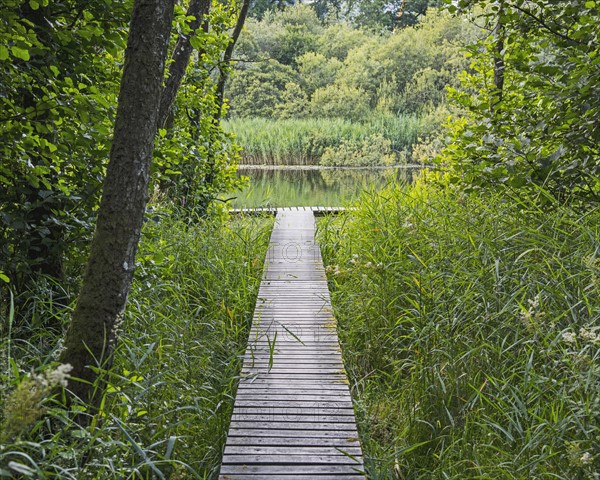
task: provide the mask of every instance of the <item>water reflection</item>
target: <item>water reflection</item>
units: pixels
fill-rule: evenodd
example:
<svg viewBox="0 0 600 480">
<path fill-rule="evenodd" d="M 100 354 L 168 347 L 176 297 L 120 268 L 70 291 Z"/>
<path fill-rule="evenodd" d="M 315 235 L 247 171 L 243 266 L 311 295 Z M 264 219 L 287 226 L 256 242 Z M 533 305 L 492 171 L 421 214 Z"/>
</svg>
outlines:
<svg viewBox="0 0 600 480">
<path fill-rule="evenodd" d="M 249 169 L 239 168 L 239 174 L 250 177 L 250 185 L 244 191 L 236 193 L 236 198 L 229 203 L 234 208 L 274 206 L 275 207 L 292 206 L 341 206 L 357 198 L 363 191 L 371 189 L 379 189 L 391 183 L 411 183 L 418 169 L 394 168 L 328 169 L 311 170 L 289 169 Z"/>
</svg>

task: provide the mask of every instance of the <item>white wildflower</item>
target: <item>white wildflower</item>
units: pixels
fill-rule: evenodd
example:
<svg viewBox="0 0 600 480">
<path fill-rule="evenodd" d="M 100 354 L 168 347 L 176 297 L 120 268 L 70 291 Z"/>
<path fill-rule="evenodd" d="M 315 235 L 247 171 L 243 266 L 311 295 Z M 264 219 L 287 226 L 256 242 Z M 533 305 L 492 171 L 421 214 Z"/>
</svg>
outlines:
<svg viewBox="0 0 600 480">
<path fill-rule="evenodd" d="M 532 299 L 528 299 L 529 309 L 520 311 L 520 316 L 522 321 L 528 330 L 535 331 L 535 327 L 539 325 L 540 319 L 541 321 L 546 313 L 542 311 L 538 311 L 540 304 L 540 295 L 539 293 Z"/>
<path fill-rule="evenodd" d="M 592 455 L 588 452 L 586 452 L 581 456 L 580 460 L 583 465 L 591 464 L 593 459 Z"/>
<path fill-rule="evenodd" d="M 55 370 L 51 370 L 46 372 L 46 377 L 49 383 L 52 387 L 57 386 L 67 387 L 67 379 L 70 378 L 69 371 L 70 373 L 73 369 L 72 365 L 68 364 L 62 364 L 57 366 Z"/>
<path fill-rule="evenodd" d="M 538 293 L 533 299 L 529 299 L 528 302 L 530 306 L 530 309 L 534 309 L 534 310 L 538 308 L 540 303 L 540 296 Z"/>
<path fill-rule="evenodd" d="M 367 262 L 365 265 L 366 268 L 371 268 L 373 266 L 372 262 Z"/>
<path fill-rule="evenodd" d="M 583 340 L 587 342 L 595 344 L 600 343 L 600 335 L 591 329 L 583 328 L 581 328 L 579 333 L 579 337 Z"/>
<path fill-rule="evenodd" d="M 572 332 L 563 332 L 562 335 L 563 340 L 567 343 L 572 344 L 576 343 L 576 337 L 574 333 Z"/>
</svg>

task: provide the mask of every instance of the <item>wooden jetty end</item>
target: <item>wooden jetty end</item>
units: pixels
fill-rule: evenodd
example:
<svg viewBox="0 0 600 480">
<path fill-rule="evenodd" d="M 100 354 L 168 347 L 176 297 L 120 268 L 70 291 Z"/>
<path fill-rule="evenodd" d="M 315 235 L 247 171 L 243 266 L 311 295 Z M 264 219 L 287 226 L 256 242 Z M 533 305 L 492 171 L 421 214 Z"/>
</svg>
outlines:
<svg viewBox="0 0 600 480">
<path fill-rule="evenodd" d="M 343 366 L 320 250 L 314 239 L 315 229 L 314 213 L 310 210 L 301 209 L 279 209 L 269 248 L 253 321 L 220 472 L 220 480 L 257 479 L 364 479 L 363 461 L 347 379 Z"/>
<path fill-rule="evenodd" d="M 315 216 L 320 216 L 332 214 L 335 215 L 343 212 L 347 209 L 343 207 L 307 206 L 298 206 L 296 207 L 287 207 L 283 208 L 279 207 L 262 207 L 242 208 L 230 209 L 227 211 L 231 214 L 240 214 L 251 215 L 270 214 L 275 215 L 280 212 L 289 211 L 306 211 L 313 212 Z"/>
</svg>

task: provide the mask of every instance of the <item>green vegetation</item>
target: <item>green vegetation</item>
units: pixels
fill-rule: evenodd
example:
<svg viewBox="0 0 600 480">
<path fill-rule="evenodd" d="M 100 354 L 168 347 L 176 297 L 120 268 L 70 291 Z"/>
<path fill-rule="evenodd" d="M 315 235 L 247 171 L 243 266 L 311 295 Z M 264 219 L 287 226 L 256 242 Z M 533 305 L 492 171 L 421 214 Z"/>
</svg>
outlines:
<svg viewBox="0 0 600 480">
<path fill-rule="evenodd" d="M 381 117 L 364 123 L 356 123 L 343 119 L 293 119 L 277 120 L 261 118 L 250 118 L 232 119 L 224 122 L 224 129 L 235 134 L 235 141 L 243 147 L 243 160 L 245 164 L 264 165 L 326 165 L 335 166 L 342 157 L 342 152 L 346 152 L 344 166 L 368 165 L 373 166 L 395 163 L 401 158 L 405 160 L 405 156 L 400 156 L 417 140 L 422 120 L 414 114 L 400 117 L 390 116 Z"/>
<path fill-rule="evenodd" d="M 355 211 L 319 222 L 319 231 L 370 479 L 543 478 L 597 480 L 600 469 L 600 74 L 600 3 L 592 0 L 445 0 L 447 11 L 432 10 L 438 0 L 255 0 L 103 0 L 4 0 L 0 9 L 0 459 L 0 478 L 143 478 L 215 478 L 271 226 L 271 219 L 224 219 L 222 196 L 235 197 L 237 161 L 265 165 L 372 166 L 438 162 L 435 174 L 426 172 L 415 186 L 390 185 L 398 176 L 381 169 L 386 187 L 363 195 Z M 143 116 L 131 103 L 121 119 L 121 170 L 114 170 L 109 215 L 135 204 L 136 223 L 106 221 L 101 252 L 91 264 L 105 268 L 89 289 L 88 326 L 78 329 L 96 339 L 100 353 L 74 333 L 74 342 L 89 357 L 71 364 L 97 380 L 87 383 L 68 378 L 69 366 L 58 363 L 80 290 L 111 150 L 115 151 L 114 120 L 119 106 L 137 96 L 147 99 Z M 370 185 L 358 169 L 312 171 L 306 185 L 284 172 L 273 172 L 239 196 L 237 205 L 338 203 Z M 165 35 L 155 32 L 151 75 L 138 68 L 125 94 L 118 80 L 124 67 L 128 25 L 136 24 L 138 43 L 148 28 L 144 18 L 164 27 Z M 252 15 L 234 50 L 234 70 L 221 106 L 222 81 L 231 70 L 226 49 L 248 6 Z M 73 398 L 74 385 L 91 385 L 98 405 Z M 129 132 L 146 133 L 135 149 L 144 159 L 128 157 Z M 106 262 L 118 236 L 125 261 Z M 273 194 L 272 178 L 284 185 L 281 200 Z M 134 260 L 142 218 L 146 218 L 135 269 Z M 145 212 L 147 182 L 156 199 Z M 141 92 L 153 76 L 153 95 Z M 155 106 L 172 93 L 172 104 Z"/>
<path fill-rule="evenodd" d="M 550 211 L 541 211 L 533 201 L 522 202 L 493 194 L 482 197 L 422 182 L 413 188 L 393 188 L 364 195 L 353 213 L 320 221 L 319 238 L 327 267 L 346 369 L 350 376 L 361 437 L 368 461 L 369 478 L 454 478 L 540 478 L 593 479 L 600 469 L 598 411 L 600 375 L 600 258 L 600 217 L 597 209 L 584 214 L 560 205 Z"/>
<path fill-rule="evenodd" d="M 476 28 L 461 18 L 454 18 L 446 13 L 429 10 L 416 25 L 391 32 L 362 29 L 344 20 L 320 20 L 314 9 L 307 5 L 297 5 L 281 11 L 268 13 L 261 20 L 249 19 L 236 48 L 237 64 L 226 94 L 230 101 L 228 129 L 237 135 L 245 163 L 286 164 L 372 165 L 388 162 L 429 161 L 421 156 L 411 156 L 416 144 L 430 145 L 448 116 L 445 88 L 458 85 L 458 75 L 469 65 L 462 48 L 475 39 Z M 364 155 L 364 141 L 373 145 L 370 158 Z M 323 158 L 326 148 L 330 148 L 329 155 Z M 361 132 L 358 144 L 356 132 Z"/>
<path fill-rule="evenodd" d="M 600 7 L 595 1 L 557 2 L 546 0 L 534 0 L 526 2 L 506 2 L 484 1 L 476 2 L 487 8 L 476 17 L 492 33 L 471 47 L 472 62 L 470 71 L 463 74 L 460 88 L 452 92 L 453 101 L 463 109 L 450 124 L 448 145 L 440 159 L 450 169 L 454 182 L 464 182 L 474 188 L 506 189 L 527 198 L 538 194 L 540 185 L 564 202 L 578 201 L 596 204 L 600 198 L 600 37 L 598 26 Z M 472 7 L 469 1 L 462 0 L 448 8 L 459 13 Z"/>
<path fill-rule="evenodd" d="M 138 257 L 139 265 L 113 366 L 102 374 L 108 386 L 99 415 L 92 420 L 91 428 L 82 428 L 75 423 L 73 414 L 60 405 L 59 399 L 52 399 L 47 379 L 61 380 L 60 372 L 52 375 L 60 349 L 63 328 L 67 325 L 76 295 L 77 278 L 62 286 L 66 300 L 59 306 L 47 280 L 42 280 L 20 295 L 27 296 L 29 312 L 8 331 L 4 322 L 0 327 L 0 478 L 14 478 L 19 474 L 32 478 L 89 479 L 128 478 L 206 478 L 218 469 L 240 367 L 240 355 L 244 352 L 272 220 L 243 218 L 224 223 L 215 219 L 187 221 L 173 211 L 154 210 L 146 225 Z M 81 266 L 74 262 L 68 266 L 69 273 L 78 273 Z"/>
<path fill-rule="evenodd" d="M 73 1 L 67 6 L 60 2 L 45 0 L 34 1 L 6 0 L 1 7 L 0 34 L 0 158 L 0 269 L 10 280 L 15 290 L 25 288 L 31 274 L 44 273 L 59 279 L 63 277 L 62 259 L 69 254 L 68 245 L 89 243 L 97 212 L 112 138 L 112 127 L 116 113 L 120 74 L 133 2 L 129 0 L 109 0 L 102 2 Z M 206 17 L 211 29 L 201 40 L 194 38 L 195 49 L 203 52 L 204 65 L 191 62 L 167 128 L 159 133 L 153 166 L 152 183 L 170 194 L 172 200 L 201 211 L 221 192 L 236 186 L 234 169 L 239 153 L 217 123 L 213 124 L 210 115 L 200 115 L 215 109 L 214 80 L 207 71 L 220 61 L 220 54 L 228 40 L 227 30 L 235 20 L 228 2 L 215 6 Z M 179 30 L 173 32 L 173 45 L 180 31 L 187 31 L 185 8 L 177 6 L 175 18 Z"/>
</svg>

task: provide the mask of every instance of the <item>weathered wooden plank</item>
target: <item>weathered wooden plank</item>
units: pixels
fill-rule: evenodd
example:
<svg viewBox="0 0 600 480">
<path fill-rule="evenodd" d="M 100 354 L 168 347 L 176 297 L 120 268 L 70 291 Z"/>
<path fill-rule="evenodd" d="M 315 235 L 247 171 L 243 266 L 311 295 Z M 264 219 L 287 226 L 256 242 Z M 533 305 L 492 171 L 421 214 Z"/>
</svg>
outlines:
<svg viewBox="0 0 600 480">
<path fill-rule="evenodd" d="M 238 392 L 236 399 L 236 405 L 243 405 L 252 402 L 273 402 L 272 405 L 277 405 L 277 402 L 286 402 L 286 404 L 293 404 L 293 402 L 302 402 L 306 401 L 315 402 L 331 402 L 346 401 L 351 402 L 351 396 L 346 392 L 338 392 L 333 393 L 329 391 L 330 395 L 322 394 L 309 394 L 297 393 L 291 394 L 272 392 L 265 389 L 264 393 L 257 391 L 244 391 Z"/>
<path fill-rule="evenodd" d="M 225 449 L 224 456 L 237 455 L 292 455 L 296 456 L 300 455 L 305 456 L 320 455 L 329 456 L 348 455 L 353 456 L 361 454 L 361 450 L 359 446 L 348 447 L 344 448 L 332 446 L 296 446 L 292 445 L 278 446 L 245 446 L 228 445 Z"/>
<path fill-rule="evenodd" d="M 352 414 L 342 415 L 338 412 L 332 415 L 328 415 L 321 412 L 317 409 L 312 413 L 309 408 L 304 412 L 296 411 L 292 410 L 288 412 L 258 414 L 246 413 L 241 409 L 235 409 L 232 415 L 232 421 L 241 422 L 257 422 L 280 423 L 285 423 L 289 426 L 296 424 L 320 424 L 323 422 L 333 425 L 340 424 L 344 425 L 350 422 L 354 422 L 354 418 Z"/>
<path fill-rule="evenodd" d="M 312 439 L 325 439 L 334 440 L 342 444 L 354 442 L 358 441 L 357 432 L 355 431 L 332 430 L 296 429 L 292 430 L 288 429 L 266 428 L 252 428 L 244 426 L 238 427 L 234 426 L 229 430 L 228 438 L 235 437 L 248 439 L 248 444 L 252 444 L 254 439 L 267 438 L 283 438 Z"/>
<path fill-rule="evenodd" d="M 292 375 L 295 377 L 298 375 L 332 375 L 335 377 L 340 376 L 345 377 L 345 372 L 338 367 L 334 367 L 328 368 L 324 367 L 303 365 L 301 364 L 297 366 L 299 368 L 284 368 L 277 364 L 270 368 L 266 366 L 260 367 L 256 366 L 252 367 L 245 367 L 242 371 L 242 375 L 264 374 L 275 375 Z"/>
<path fill-rule="evenodd" d="M 311 474 L 307 475 L 297 474 L 291 474 L 287 475 L 283 474 L 250 474 L 247 473 L 243 474 L 230 474 L 220 477 L 225 480 L 260 480 L 264 479 L 267 480 L 343 480 L 348 479 L 348 480 L 365 478 L 363 473 L 335 475 L 337 474 Z"/>
<path fill-rule="evenodd" d="M 230 426 L 230 428 L 238 429 L 242 428 L 249 429 L 253 429 L 296 430 L 334 431 L 339 432 L 343 432 L 347 435 L 356 434 L 357 432 L 356 426 L 354 421 L 350 422 L 337 422 L 333 423 L 329 422 L 278 422 L 272 421 L 268 422 L 260 421 L 249 421 L 232 419 Z"/>
<path fill-rule="evenodd" d="M 318 437 L 292 437 L 270 436 L 260 436 L 256 435 L 250 438 L 246 436 L 229 435 L 227 445 L 231 447 L 236 446 L 242 446 L 246 447 L 251 446 L 281 447 L 286 446 L 309 447 L 331 447 L 338 448 L 342 451 L 345 451 L 349 448 L 361 447 L 357 438 Z"/>
<path fill-rule="evenodd" d="M 302 455 L 274 454 L 270 455 L 266 454 L 259 454 L 255 455 L 249 454 L 244 454 L 240 455 L 224 455 L 223 460 L 223 465 L 240 465 L 275 464 L 285 464 L 290 466 L 294 466 L 299 463 L 304 466 L 309 465 L 324 465 L 329 464 L 340 465 L 348 465 L 355 466 L 360 465 L 359 461 L 349 456 L 343 455 L 326 455 L 312 454 Z"/>
<path fill-rule="evenodd" d="M 276 409 L 286 409 L 292 411 L 299 409 L 318 409 L 322 411 L 331 411 L 336 412 L 341 408 L 346 409 L 353 414 L 353 406 L 350 399 L 346 398 L 321 400 L 316 400 L 311 398 L 306 400 L 289 399 L 277 400 L 252 400 L 236 399 L 236 409 L 251 409 L 264 408 L 270 411 Z"/>
<path fill-rule="evenodd" d="M 299 465 L 292 469 L 289 465 L 222 465 L 221 472 L 222 475 L 240 474 L 247 474 L 252 473 L 262 475 L 264 479 L 266 475 L 280 474 L 295 475 L 326 474 L 348 475 L 359 473 L 363 470 L 361 466 L 345 465 L 337 465 L 333 464 L 327 465 Z"/>
<path fill-rule="evenodd" d="M 252 374 L 241 377 L 240 381 L 247 383 L 256 383 L 256 381 L 267 381 L 274 385 L 278 384 L 285 385 L 286 382 L 291 382 L 295 385 L 303 385 L 309 383 L 318 385 L 322 387 L 326 387 L 329 385 L 346 385 L 347 381 L 345 375 L 340 375 L 333 378 L 329 376 L 309 375 L 294 374 L 288 375 L 281 375 L 266 373 L 262 374 Z"/>
</svg>

